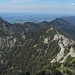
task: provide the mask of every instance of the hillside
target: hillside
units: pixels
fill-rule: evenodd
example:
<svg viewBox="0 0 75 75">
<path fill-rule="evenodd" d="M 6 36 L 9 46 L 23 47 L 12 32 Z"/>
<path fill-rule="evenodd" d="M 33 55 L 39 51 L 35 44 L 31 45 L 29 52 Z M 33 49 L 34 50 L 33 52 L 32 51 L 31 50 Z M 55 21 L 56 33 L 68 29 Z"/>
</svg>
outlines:
<svg viewBox="0 0 75 75">
<path fill-rule="evenodd" d="M 75 34 L 74 36 L 75 32 L 75 26 L 61 18 L 56 18 L 56 19 L 50 22 L 51 27 L 52 26 L 64 34 L 68 37 L 74 40 L 75 40 Z"/>
<path fill-rule="evenodd" d="M 61 19 L 57 20 L 57 19 L 51 22 L 45 22 L 45 21 L 40 23 L 26 22 L 23 24 L 18 23 L 16 24 L 11 24 L 5 21 L 1 18 L 0 19 L 0 75 L 75 75 L 75 71 L 74 73 L 75 67 L 75 41 L 67 37 L 58 30 L 54 25 L 60 25 L 61 22 L 61 20 L 63 25 L 64 20 L 63 22 Z M 67 26 L 66 28 L 67 24 L 68 25 L 66 21 L 65 20 L 65 24 L 66 26 L 62 25 L 62 26 L 64 26 L 66 31 Z"/>
<path fill-rule="evenodd" d="M 73 25 L 75 25 L 75 16 L 69 16 L 65 17 L 62 17 L 62 19 L 66 20 L 68 22 Z"/>
</svg>

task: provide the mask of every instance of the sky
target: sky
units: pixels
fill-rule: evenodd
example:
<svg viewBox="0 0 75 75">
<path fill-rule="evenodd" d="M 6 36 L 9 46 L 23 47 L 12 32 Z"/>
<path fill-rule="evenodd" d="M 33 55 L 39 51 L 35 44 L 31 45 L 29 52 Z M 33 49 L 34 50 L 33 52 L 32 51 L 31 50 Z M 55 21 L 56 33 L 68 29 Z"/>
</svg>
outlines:
<svg viewBox="0 0 75 75">
<path fill-rule="evenodd" d="M 75 14 L 75 0 L 0 0 L 0 12 L 20 12 L 33 13 L 60 13 L 71 14 Z"/>
</svg>

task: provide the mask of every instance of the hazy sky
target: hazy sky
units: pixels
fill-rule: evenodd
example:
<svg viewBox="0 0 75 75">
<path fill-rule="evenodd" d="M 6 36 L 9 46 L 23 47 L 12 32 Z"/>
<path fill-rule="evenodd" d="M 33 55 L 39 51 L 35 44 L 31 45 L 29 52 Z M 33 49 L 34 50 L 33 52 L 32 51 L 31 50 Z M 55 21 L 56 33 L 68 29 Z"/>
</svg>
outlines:
<svg viewBox="0 0 75 75">
<path fill-rule="evenodd" d="M 68 13 L 73 14 L 75 13 L 75 0 L 0 0 L 0 12 L 30 12 L 34 13 L 32 12 L 37 13 L 67 13 L 70 14 Z"/>
</svg>

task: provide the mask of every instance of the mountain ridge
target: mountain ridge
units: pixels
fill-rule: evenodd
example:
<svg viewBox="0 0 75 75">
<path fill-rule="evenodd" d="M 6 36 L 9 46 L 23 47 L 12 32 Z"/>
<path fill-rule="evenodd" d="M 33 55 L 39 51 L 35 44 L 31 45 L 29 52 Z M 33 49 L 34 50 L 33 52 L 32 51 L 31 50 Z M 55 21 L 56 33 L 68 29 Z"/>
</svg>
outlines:
<svg viewBox="0 0 75 75">
<path fill-rule="evenodd" d="M 47 27 L 51 26 L 57 29 L 63 33 L 70 38 L 73 38 L 71 39 L 75 40 L 75 35 L 74 37 L 75 30 L 74 29 L 75 27 L 68 22 L 61 18 L 57 18 L 53 20 L 54 21 L 48 22 L 44 21 L 39 23 L 27 22 L 23 23 L 25 24 L 18 23 L 10 24 L 11 23 L 7 24 L 9 23 L 4 21 L 4 23 L 2 23 L 7 25 L 9 30 L 14 32 L 15 30 L 15 32 L 22 31 L 20 32 L 24 31 L 26 30 L 24 29 L 29 30 L 32 28 L 32 29 L 42 27 Z M 1 19 L 3 20 L 2 17 Z M 13 29 L 14 29 L 14 30 L 13 31 Z"/>
<path fill-rule="evenodd" d="M 75 26 L 75 16 L 69 16 L 65 17 L 62 17 L 62 19 L 63 19 Z"/>
<path fill-rule="evenodd" d="M 58 29 L 54 26 L 56 25 L 57 27 L 62 24 L 63 25 L 59 20 L 63 21 L 62 20 L 62 19 L 57 19 L 55 22 L 55 20 L 51 22 L 46 22 L 46 21 L 36 24 L 37 23 L 27 22 L 23 24 L 10 24 L 5 22 L 5 26 L 3 25 L 4 21 L 1 24 L 2 28 L 1 26 L 0 28 L 2 32 L 2 35 L 0 31 L 0 67 L 0 75 L 67 75 L 75 74 L 74 70 L 75 70 L 74 66 L 75 64 L 75 41 L 67 37 L 63 34 L 62 34 L 60 30 L 56 30 Z M 66 24 L 68 23 L 64 22 L 62 22 Z M 58 20 L 58 22 L 56 21 Z M 7 26 L 8 25 L 10 26 Z M 37 25 L 39 26 L 36 26 Z M 69 58 L 71 59 L 68 59 Z"/>
</svg>

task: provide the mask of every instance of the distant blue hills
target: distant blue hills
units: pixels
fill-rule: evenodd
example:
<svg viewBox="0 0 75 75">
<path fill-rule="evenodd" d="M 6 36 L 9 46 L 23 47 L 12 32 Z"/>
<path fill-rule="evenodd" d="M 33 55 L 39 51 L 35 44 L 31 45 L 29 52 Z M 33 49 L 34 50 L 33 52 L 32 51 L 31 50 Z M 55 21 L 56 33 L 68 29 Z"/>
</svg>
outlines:
<svg viewBox="0 0 75 75">
<path fill-rule="evenodd" d="M 44 21 L 48 21 L 49 22 L 58 17 L 59 19 L 61 16 L 61 14 L 37 14 L 33 13 L 35 14 L 25 13 L 0 13 L 0 16 L 5 20 L 11 23 L 18 23 L 31 22 L 35 22 L 35 23 Z"/>
</svg>

